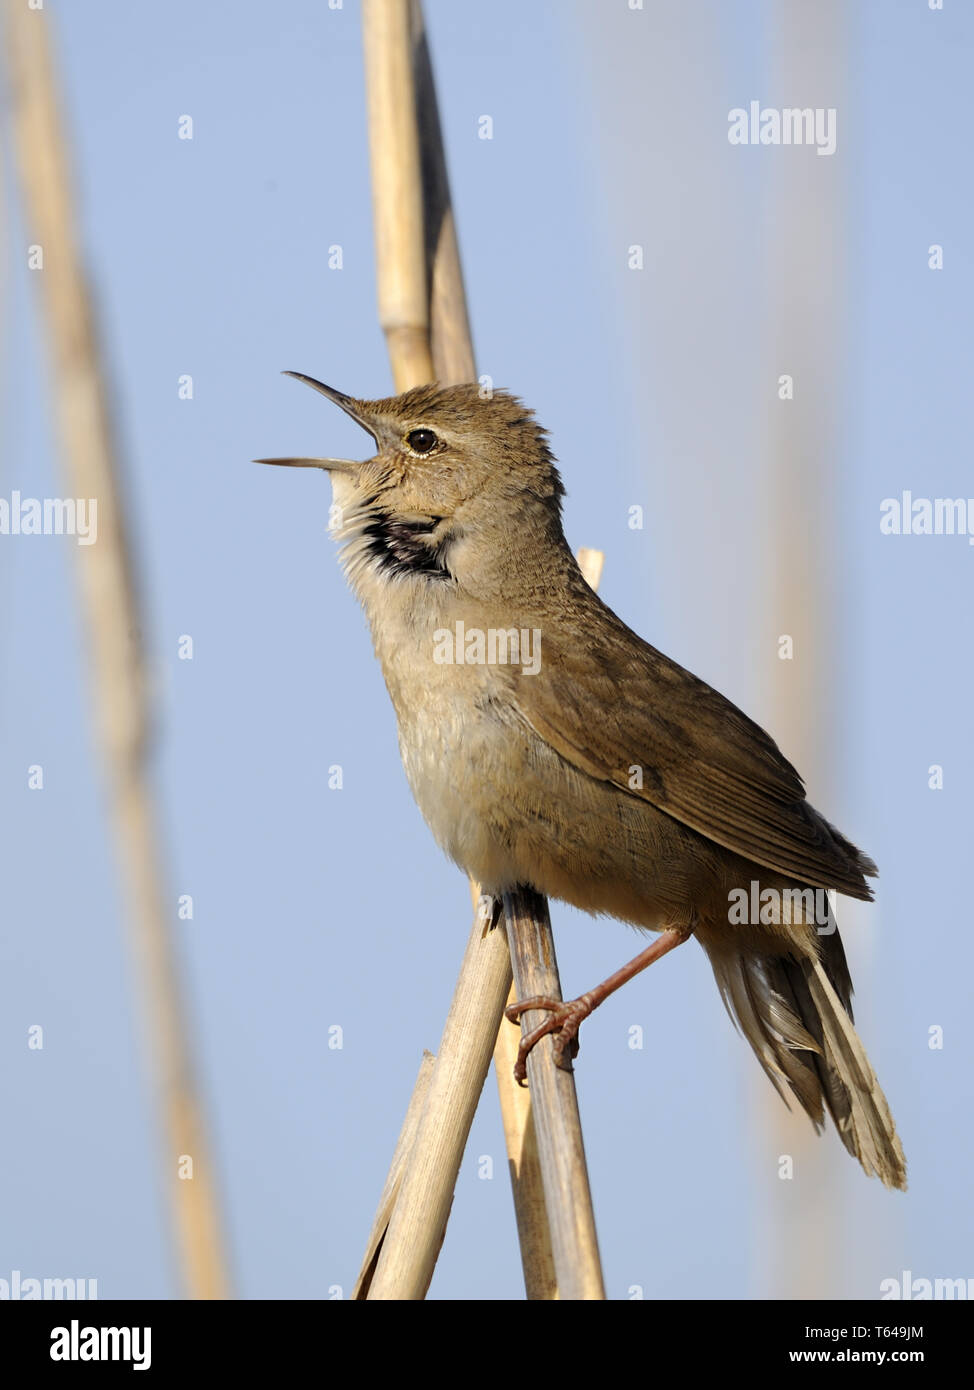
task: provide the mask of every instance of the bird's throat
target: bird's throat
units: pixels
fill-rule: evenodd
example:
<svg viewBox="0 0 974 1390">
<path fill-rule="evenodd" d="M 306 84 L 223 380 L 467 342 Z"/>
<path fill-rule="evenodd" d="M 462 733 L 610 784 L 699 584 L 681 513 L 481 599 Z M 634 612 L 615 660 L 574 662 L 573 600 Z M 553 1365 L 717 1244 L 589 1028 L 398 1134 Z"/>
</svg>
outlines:
<svg viewBox="0 0 974 1390">
<path fill-rule="evenodd" d="M 449 579 L 450 575 L 445 563 L 442 546 L 431 543 L 430 537 L 438 524 L 438 519 L 413 521 L 377 512 L 362 530 L 362 538 L 370 558 L 379 571 L 391 577 L 413 575 L 423 575 L 433 578 Z"/>
</svg>

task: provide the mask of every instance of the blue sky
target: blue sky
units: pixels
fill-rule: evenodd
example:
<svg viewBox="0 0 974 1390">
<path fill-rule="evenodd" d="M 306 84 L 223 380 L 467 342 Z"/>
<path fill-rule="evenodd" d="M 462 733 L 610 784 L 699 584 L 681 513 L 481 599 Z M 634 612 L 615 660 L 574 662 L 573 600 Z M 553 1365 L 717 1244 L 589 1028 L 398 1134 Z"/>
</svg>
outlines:
<svg viewBox="0 0 974 1390">
<path fill-rule="evenodd" d="M 547 426 L 566 481 L 568 539 L 606 550 L 604 597 L 647 638 L 717 686 L 780 736 L 814 726 L 828 731 L 822 761 L 801 766 L 813 801 L 880 862 L 878 905 L 838 909 L 857 983 L 858 1021 L 897 1118 L 912 1170 L 905 1198 L 866 1182 L 831 1134 L 818 1142 L 830 1200 L 827 1293 L 875 1297 L 887 1275 L 972 1276 L 972 1211 L 957 1200 L 972 1166 L 970 943 L 964 880 L 971 830 L 971 549 L 963 537 L 881 537 L 883 497 L 973 495 L 969 434 L 972 202 L 964 135 L 974 19 L 960 4 L 933 13 L 919 0 L 838 8 L 838 57 L 800 91 L 782 48 L 782 6 L 755 3 L 479 5 L 426 4 L 480 371 L 526 398 Z M 357 427 L 279 372 L 300 369 L 357 396 L 384 395 L 391 382 L 376 314 L 358 4 L 51 1 L 82 223 L 127 475 L 158 727 L 153 769 L 162 803 L 171 895 L 193 894 L 193 922 L 176 922 L 241 1296 L 310 1298 L 350 1289 L 423 1047 L 435 1048 L 470 923 L 467 883 L 433 845 L 399 768 L 392 708 L 327 534 L 327 480 L 253 467 L 255 455 L 359 452 Z M 92 733 L 69 538 L 0 536 L 0 789 L 7 909 L 0 941 L 0 1089 L 7 1121 L 0 1271 L 97 1278 L 100 1296 L 174 1296 L 152 1111 L 102 783 Z M 691 944 L 625 989 L 584 1026 L 577 1078 L 610 1297 L 777 1297 L 788 1291 L 772 1259 L 782 1202 L 771 1092 L 725 1017 L 704 955 Z M 61 495 L 44 348 L 8 148 L 0 495 Z M 431 1297 L 513 1298 L 523 1293 L 493 1076 L 487 1078 Z M 730 147 L 726 113 L 750 101 L 837 107 L 837 152 Z M 630 931 L 553 908 L 563 985 L 579 993 L 635 953 Z M 783 673 L 774 645 L 794 599 L 812 587 L 827 594 L 820 658 Z M 772 383 L 789 367 L 775 332 L 790 304 L 822 334 L 815 347 L 783 337 L 802 367 L 793 416 L 782 417 Z M 776 514 L 772 501 L 797 458 L 813 510 Z M 44 766 L 44 792 L 27 790 L 27 766 Z M 44 1051 L 27 1050 L 27 1029 L 44 1025 Z M 944 245 L 944 270 L 927 269 L 930 244 Z M 627 248 L 639 243 L 645 270 L 628 270 Z M 194 660 L 177 659 L 181 635 L 193 635 Z M 641 1052 L 626 1045 L 632 1023 L 645 1029 Z M 944 767 L 942 791 L 928 789 L 930 765 Z M 799 1178 L 787 1200 L 814 1204 Z M 476 138 L 486 112 L 495 138 Z"/>
</svg>

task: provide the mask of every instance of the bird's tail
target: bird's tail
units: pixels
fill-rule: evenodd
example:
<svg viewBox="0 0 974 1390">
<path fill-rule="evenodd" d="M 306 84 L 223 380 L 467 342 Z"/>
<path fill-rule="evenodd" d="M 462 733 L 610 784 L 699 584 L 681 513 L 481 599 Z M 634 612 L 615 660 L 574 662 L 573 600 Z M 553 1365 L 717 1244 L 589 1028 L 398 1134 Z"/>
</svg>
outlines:
<svg viewBox="0 0 974 1390">
<path fill-rule="evenodd" d="M 819 1131 L 824 1126 L 824 1107 L 830 1112 L 844 1146 L 858 1159 L 868 1176 L 878 1176 L 887 1187 L 906 1189 L 906 1161 L 889 1107 L 852 1021 L 850 977 L 838 931 L 819 938 L 822 958 L 741 953 L 708 953 L 728 1012 L 749 1042 L 764 1069 L 787 1104 L 786 1087 L 793 1093 Z"/>
</svg>

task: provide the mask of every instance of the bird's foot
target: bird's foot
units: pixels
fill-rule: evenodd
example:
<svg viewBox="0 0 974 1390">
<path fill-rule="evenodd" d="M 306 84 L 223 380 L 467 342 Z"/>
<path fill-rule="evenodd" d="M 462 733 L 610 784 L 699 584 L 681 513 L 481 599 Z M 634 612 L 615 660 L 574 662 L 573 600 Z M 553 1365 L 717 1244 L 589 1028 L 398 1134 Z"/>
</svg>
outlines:
<svg viewBox="0 0 974 1390">
<path fill-rule="evenodd" d="M 505 1012 L 507 1019 L 516 1024 L 523 1013 L 532 1010 L 547 1010 L 550 1016 L 542 1023 L 522 1037 L 514 1070 L 515 1080 L 522 1086 L 526 1077 L 526 1058 L 540 1039 L 550 1033 L 556 1033 L 554 1044 L 556 1065 L 571 1071 L 571 1060 L 578 1054 L 577 1034 L 580 1024 L 603 1000 L 652 963 L 686 940 L 692 933 L 696 922 L 695 915 L 693 921 L 685 925 L 669 927 L 648 947 L 635 958 L 592 990 L 571 1001 L 563 1001 L 541 996 L 533 996 L 508 1006 Z"/>
<path fill-rule="evenodd" d="M 526 1078 L 526 1058 L 543 1036 L 553 1033 L 558 1035 L 553 1039 L 556 1065 L 566 1070 L 571 1070 L 571 1060 L 578 1055 L 579 1045 L 577 1034 L 581 1023 L 593 1010 L 595 1003 L 588 994 L 574 1000 L 562 1001 L 540 996 L 533 996 L 508 1006 L 505 1011 L 506 1018 L 517 1025 L 522 1014 L 532 1010 L 548 1010 L 549 1017 L 521 1038 L 513 1075 L 519 1085 L 523 1085 Z"/>
</svg>

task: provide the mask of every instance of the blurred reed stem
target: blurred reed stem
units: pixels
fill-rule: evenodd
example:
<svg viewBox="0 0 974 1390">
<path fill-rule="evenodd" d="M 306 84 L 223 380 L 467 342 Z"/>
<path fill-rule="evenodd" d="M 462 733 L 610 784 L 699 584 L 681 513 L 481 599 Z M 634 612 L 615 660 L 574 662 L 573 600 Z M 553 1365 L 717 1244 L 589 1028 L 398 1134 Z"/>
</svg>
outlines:
<svg viewBox="0 0 974 1390">
<path fill-rule="evenodd" d="M 44 258 L 38 274 L 67 494 L 97 500 L 97 543 L 73 548 L 77 561 L 97 734 L 112 801 L 117 849 L 127 891 L 126 923 L 137 969 L 143 1019 L 160 1117 L 161 1159 L 184 1292 L 192 1299 L 225 1299 L 229 1284 L 215 1178 L 205 1142 L 204 1108 L 198 1088 L 173 940 L 174 900 L 167 895 L 160 865 L 158 820 L 147 770 L 147 753 L 151 730 L 141 638 L 143 621 L 136 593 L 118 462 L 90 298 L 78 243 L 67 145 L 61 121 L 45 11 L 31 8 L 22 0 L 6 0 L 5 16 L 14 141 L 30 238 Z M 192 1177 L 179 1177 L 188 1160 L 192 1160 Z"/>
</svg>

